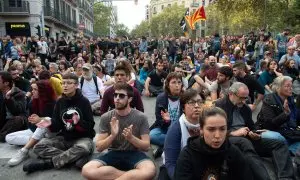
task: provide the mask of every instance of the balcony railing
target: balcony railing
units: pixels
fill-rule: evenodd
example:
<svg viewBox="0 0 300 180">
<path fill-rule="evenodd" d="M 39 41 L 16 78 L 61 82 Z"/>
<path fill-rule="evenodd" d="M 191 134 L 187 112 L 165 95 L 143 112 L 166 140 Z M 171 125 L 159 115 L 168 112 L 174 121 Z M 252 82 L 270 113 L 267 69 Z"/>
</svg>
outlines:
<svg viewBox="0 0 300 180">
<path fill-rule="evenodd" d="M 92 7 L 88 7 L 90 6 L 84 3 L 79 0 L 77 0 L 77 4 L 79 8 L 79 9 L 87 14 L 92 18 L 93 18 L 93 12 Z"/>
<path fill-rule="evenodd" d="M 47 17 L 51 17 L 57 20 L 58 21 L 59 21 L 63 24 L 65 24 L 73 28 L 77 29 L 77 25 L 76 21 L 72 20 L 71 19 L 71 18 L 62 13 L 58 10 L 51 7 L 45 6 L 44 7 L 44 16 Z"/>
<path fill-rule="evenodd" d="M 30 10 L 29 3 L 28 1 L 16 1 L 4 0 L 0 0 L 0 13 L 8 13 L 13 15 L 26 14 L 30 14 Z"/>
</svg>

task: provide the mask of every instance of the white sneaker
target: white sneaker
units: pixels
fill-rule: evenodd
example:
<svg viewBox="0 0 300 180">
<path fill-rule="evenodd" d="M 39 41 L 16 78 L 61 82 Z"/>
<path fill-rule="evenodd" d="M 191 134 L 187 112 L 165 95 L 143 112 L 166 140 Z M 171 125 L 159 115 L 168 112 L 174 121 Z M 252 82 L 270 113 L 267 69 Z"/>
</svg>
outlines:
<svg viewBox="0 0 300 180">
<path fill-rule="evenodd" d="M 12 158 L 8 161 L 8 165 L 11 166 L 15 166 L 19 164 L 23 161 L 28 158 L 28 150 L 23 150 L 23 148 L 19 150 L 15 156 L 15 157 Z"/>
</svg>

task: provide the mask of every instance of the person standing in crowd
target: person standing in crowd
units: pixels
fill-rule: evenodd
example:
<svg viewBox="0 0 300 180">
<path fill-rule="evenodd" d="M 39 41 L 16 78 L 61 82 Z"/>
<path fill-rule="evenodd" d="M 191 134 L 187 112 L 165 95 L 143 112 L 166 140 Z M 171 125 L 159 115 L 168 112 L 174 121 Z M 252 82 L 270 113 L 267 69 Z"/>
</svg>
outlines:
<svg viewBox="0 0 300 180">
<path fill-rule="evenodd" d="M 269 94 L 264 98 L 262 107 L 260 112 L 258 116 L 258 120 L 257 125 L 262 129 L 267 129 L 271 131 L 264 132 L 262 135 L 263 138 L 275 139 L 283 141 L 289 144 L 289 148 L 292 153 L 295 154 L 297 150 L 300 146 L 300 134 L 294 133 L 293 132 L 297 131 L 297 122 L 300 118 L 293 96 L 292 91 L 292 78 L 288 76 L 282 76 L 276 78 L 273 83 L 272 88 L 274 93 Z"/>
<path fill-rule="evenodd" d="M 26 102 L 25 93 L 18 88 L 13 86 L 13 80 L 12 76 L 8 72 L 2 71 L 0 73 L 0 90 L 3 96 L 3 98 L 0 102 L 0 142 L 5 142 L 5 136 L 10 133 L 17 131 L 22 130 L 26 127 L 26 124 L 25 124 L 27 116 L 26 107 Z"/>
<path fill-rule="evenodd" d="M 181 111 L 183 112 L 178 121 L 174 122 L 169 128 L 165 138 L 164 153 L 164 165 L 167 171 L 167 174 L 170 179 L 173 179 L 177 160 L 179 156 L 180 152 L 187 144 L 189 137 L 200 136 L 200 131 L 199 120 L 201 113 L 203 109 L 204 102 L 203 100 L 196 90 L 190 89 L 181 94 L 180 99 Z"/>
<path fill-rule="evenodd" d="M 100 115 L 104 114 L 106 112 L 110 109 L 114 109 L 115 107 L 113 94 L 114 92 L 114 88 L 112 87 L 114 86 L 110 87 L 104 92 L 103 97 L 100 108 Z M 129 79 L 130 75 L 130 72 L 128 68 L 124 66 L 116 66 L 115 70 L 114 71 L 114 78 L 116 83 L 121 82 L 127 83 Z M 144 112 L 144 108 L 140 93 L 139 92 L 137 89 L 133 87 L 134 94 L 133 97 L 132 101 L 130 102 L 130 106 L 142 112 Z"/>
<path fill-rule="evenodd" d="M 99 135 L 96 141 L 96 147 L 99 152 L 109 149 L 108 152 L 89 162 L 82 168 L 82 174 L 85 178 L 90 179 L 152 179 L 155 175 L 155 164 L 147 157 L 143 151 L 148 151 L 150 147 L 149 128 L 148 120 L 144 113 L 141 112 L 130 107 L 130 102 L 132 101 L 134 93 L 133 88 L 128 84 L 124 82 L 122 83 L 115 83 L 113 96 L 114 96 L 115 109 L 105 113 L 101 117 L 99 131 Z"/>
<path fill-rule="evenodd" d="M 159 59 L 156 66 L 156 70 L 155 68 L 148 76 L 145 82 L 145 95 L 148 96 L 156 96 L 162 92 L 163 92 L 163 88 L 164 80 L 166 79 L 167 75 L 168 74 L 164 71 L 163 70 L 163 61 L 160 59 Z"/>
<path fill-rule="evenodd" d="M 178 159 L 175 171 L 174 180 L 212 179 L 249 180 L 254 179 L 253 177 L 247 161 L 241 151 L 235 146 L 228 141 L 227 136 L 228 128 L 227 115 L 221 108 L 213 107 L 203 111 L 199 121 L 200 127 L 199 127 L 201 136 L 196 136 L 189 138 L 187 145 L 180 154 Z"/>
<path fill-rule="evenodd" d="M 41 40 L 37 42 L 38 48 L 37 46 L 38 50 L 37 55 L 40 57 L 42 65 L 46 66 L 46 61 L 47 55 L 49 51 L 48 45 L 46 41 L 45 37 L 42 36 L 40 39 Z"/>
<path fill-rule="evenodd" d="M 40 159 L 34 159 L 24 164 L 23 171 L 30 173 L 35 171 L 55 168 L 58 169 L 75 162 L 75 165 L 80 168 L 88 161 L 88 157 L 93 151 L 93 144 L 92 140 L 95 135 L 94 126 L 94 120 L 92 114 L 92 110 L 88 99 L 84 97 L 78 88 L 78 77 L 71 73 L 63 75 L 63 96 L 57 102 L 55 106 L 53 116 L 49 119 L 45 119 L 38 125 L 40 127 L 48 128 L 52 132 L 58 132 L 58 134 L 51 138 L 44 138 L 41 140 L 34 146 L 33 151 Z"/>
<path fill-rule="evenodd" d="M 284 54 L 286 54 L 288 40 L 288 36 L 290 32 L 290 29 L 286 28 L 282 33 L 277 34 L 275 38 L 276 42 L 276 48 L 275 50 L 278 54 L 278 60 L 280 60 Z"/>
<path fill-rule="evenodd" d="M 14 145 L 25 146 L 16 153 L 8 162 L 8 165 L 13 166 L 17 165 L 26 159 L 29 155 L 29 151 L 38 141 L 42 139 L 47 131 L 47 128 L 39 128 L 35 125 L 40 122 L 45 118 L 51 118 L 53 113 L 54 106 L 56 101 L 56 96 L 52 87 L 48 80 L 41 80 L 31 84 L 32 93 L 32 97 L 29 103 L 29 108 L 28 126 L 29 128 L 25 130 L 12 133 L 8 134 L 5 138 L 7 143 Z"/>
<path fill-rule="evenodd" d="M 139 48 L 139 52 L 142 53 L 147 52 L 148 43 L 146 37 L 142 37 L 140 41 Z"/>
<path fill-rule="evenodd" d="M 151 144 L 157 145 L 158 147 L 154 154 L 156 158 L 160 156 L 163 151 L 164 144 L 166 135 L 169 127 L 173 123 L 177 122 L 182 113 L 182 109 L 180 107 L 180 96 L 183 91 L 182 77 L 179 73 L 171 72 L 167 77 L 165 81 L 164 92 L 158 95 L 156 99 L 155 112 L 156 119 L 155 123 L 151 126 L 150 137 Z"/>
<path fill-rule="evenodd" d="M 216 101 L 215 105 L 223 109 L 226 113 L 228 118 L 227 121 L 227 127 L 229 135 L 229 141 L 239 147 L 239 148 L 248 160 L 251 169 L 253 173 L 254 178 L 263 180 L 270 179 L 266 169 L 262 163 L 261 159 L 259 155 L 265 156 L 272 157 L 273 163 L 275 167 L 275 171 L 277 178 L 282 179 L 286 178 L 289 179 L 293 179 L 294 175 L 292 161 L 289 153 L 288 148 L 284 142 L 274 139 L 269 139 L 261 137 L 260 133 L 264 132 L 264 130 L 256 131 L 254 123 L 252 119 L 252 112 L 250 108 L 246 103 L 247 99 L 249 95 L 249 90 L 247 86 L 243 83 L 239 82 L 235 82 L 230 86 L 228 95 L 225 97 Z"/>
</svg>

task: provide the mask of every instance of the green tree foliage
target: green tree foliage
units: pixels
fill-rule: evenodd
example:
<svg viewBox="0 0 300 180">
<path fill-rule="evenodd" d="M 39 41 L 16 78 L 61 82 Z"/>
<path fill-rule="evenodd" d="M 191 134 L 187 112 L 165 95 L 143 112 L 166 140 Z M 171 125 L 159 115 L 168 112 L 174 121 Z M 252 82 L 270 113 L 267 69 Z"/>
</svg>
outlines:
<svg viewBox="0 0 300 180">
<path fill-rule="evenodd" d="M 94 33 L 98 35 L 99 36 L 108 36 L 110 33 L 110 16 L 112 9 L 109 7 L 105 6 L 101 3 L 98 3 L 94 4 Z"/>
<path fill-rule="evenodd" d="M 241 1 L 231 0 L 217 0 L 214 4 L 210 5 L 206 8 L 208 31 L 209 34 L 217 31 L 223 33 L 235 34 L 244 33 L 251 31 L 255 31 L 259 28 L 268 27 L 268 30 L 272 32 L 277 32 L 282 31 L 283 28 L 288 27 L 294 30 L 299 29 L 299 17 L 300 13 L 299 6 L 299 0 L 245 0 Z"/>
<path fill-rule="evenodd" d="M 125 36 L 129 36 L 129 29 L 126 25 L 122 24 L 117 24 L 115 28 L 116 32 L 116 36 L 119 37 Z"/>
<path fill-rule="evenodd" d="M 160 35 L 180 36 L 183 34 L 182 30 L 179 24 L 184 14 L 186 9 L 182 6 L 177 6 L 179 5 L 175 4 L 170 7 L 165 8 L 161 13 L 151 18 L 150 22 L 146 21 L 144 21 L 139 25 L 137 26 L 132 30 L 131 35 L 136 37 L 145 36 L 149 36 L 149 35 L 157 37 L 162 36 Z"/>
<path fill-rule="evenodd" d="M 150 34 L 149 29 L 149 22 L 147 21 L 142 21 L 141 23 L 134 28 L 131 32 L 131 36 L 133 37 L 137 37 L 148 36 L 150 35 L 149 32 Z"/>
</svg>

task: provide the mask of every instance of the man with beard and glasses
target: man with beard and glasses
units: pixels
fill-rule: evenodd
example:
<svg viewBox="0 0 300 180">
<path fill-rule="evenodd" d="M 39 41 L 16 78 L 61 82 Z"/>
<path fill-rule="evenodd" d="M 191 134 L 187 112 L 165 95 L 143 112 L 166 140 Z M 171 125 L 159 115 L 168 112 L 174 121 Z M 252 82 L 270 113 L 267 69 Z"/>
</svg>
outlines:
<svg viewBox="0 0 300 180">
<path fill-rule="evenodd" d="M 264 96 L 265 90 L 264 92 L 264 87 L 262 87 L 258 81 L 253 77 L 246 73 L 247 68 L 245 64 L 246 63 L 239 62 L 241 63 L 235 63 L 233 66 L 233 74 L 235 78 L 238 82 L 242 82 L 242 83 L 246 84 L 249 90 L 249 96 L 250 98 L 247 103 L 250 103 L 249 106 L 253 112 L 262 100 Z M 255 99 L 255 93 L 257 94 Z"/>
<path fill-rule="evenodd" d="M 213 101 L 219 98 L 221 98 L 227 95 L 228 93 L 228 91 L 232 83 L 230 81 L 233 75 L 233 72 L 231 68 L 227 66 L 222 66 L 218 71 L 217 80 L 213 82 L 209 88 L 211 97 L 212 102 Z"/>
<path fill-rule="evenodd" d="M 93 113 L 97 115 L 101 112 L 96 112 L 99 111 L 100 106 L 101 102 L 101 99 L 100 99 L 104 92 L 104 87 L 101 79 L 93 74 L 93 68 L 91 64 L 89 63 L 85 63 L 82 67 L 83 71 L 82 72 L 82 77 L 79 78 L 79 83 L 80 81 L 78 88 L 81 89 L 83 96 L 85 96 L 89 101 L 92 107 Z"/>
<path fill-rule="evenodd" d="M 98 179 L 96 180 L 105 179 L 153 179 L 155 175 L 155 165 L 143 151 L 148 151 L 150 147 L 149 126 L 147 116 L 143 113 L 130 107 L 130 102 L 132 101 L 134 92 L 131 86 L 123 82 L 114 84 L 114 94 L 113 92 L 115 109 L 105 113 L 101 116 L 99 130 L 100 134 L 97 136 L 96 145 L 97 150 L 101 152 L 108 149 L 108 152 L 91 161 L 84 166 L 82 170 L 82 175 L 87 179 Z"/>
<path fill-rule="evenodd" d="M 109 110 L 110 110 L 115 108 L 114 99 L 114 95 L 113 97 L 114 91 L 115 91 L 113 86 L 105 90 L 101 104 L 100 111 L 100 116 Z M 114 75 L 115 81 L 116 83 L 120 82 L 127 83 L 130 77 L 130 72 L 128 68 L 124 66 L 120 65 L 117 65 L 114 71 Z M 133 92 L 132 101 L 130 102 L 130 106 L 142 112 L 144 112 L 143 102 L 142 101 L 141 96 L 139 92 L 136 88 L 133 87 Z"/>
<path fill-rule="evenodd" d="M 267 171 L 263 164 L 261 159 L 259 155 L 268 157 L 272 158 L 276 173 L 278 179 L 287 179 L 292 180 L 294 175 L 293 174 L 293 167 L 292 162 L 289 151 L 287 146 L 284 142 L 274 139 L 262 138 L 260 134 L 267 130 L 256 130 L 254 123 L 252 119 L 252 113 L 250 108 L 246 103 L 249 94 L 249 90 L 247 86 L 243 83 L 239 82 L 234 82 L 229 89 L 228 95 L 221 99 L 218 99 L 215 104 L 216 106 L 222 108 L 226 112 L 227 116 L 227 126 L 229 137 L 229 141 L 238 147 L 243 153 L 247 159 L 254 176 L 256 180 L 266 180 L 270 179 Z"/>
</svg>

